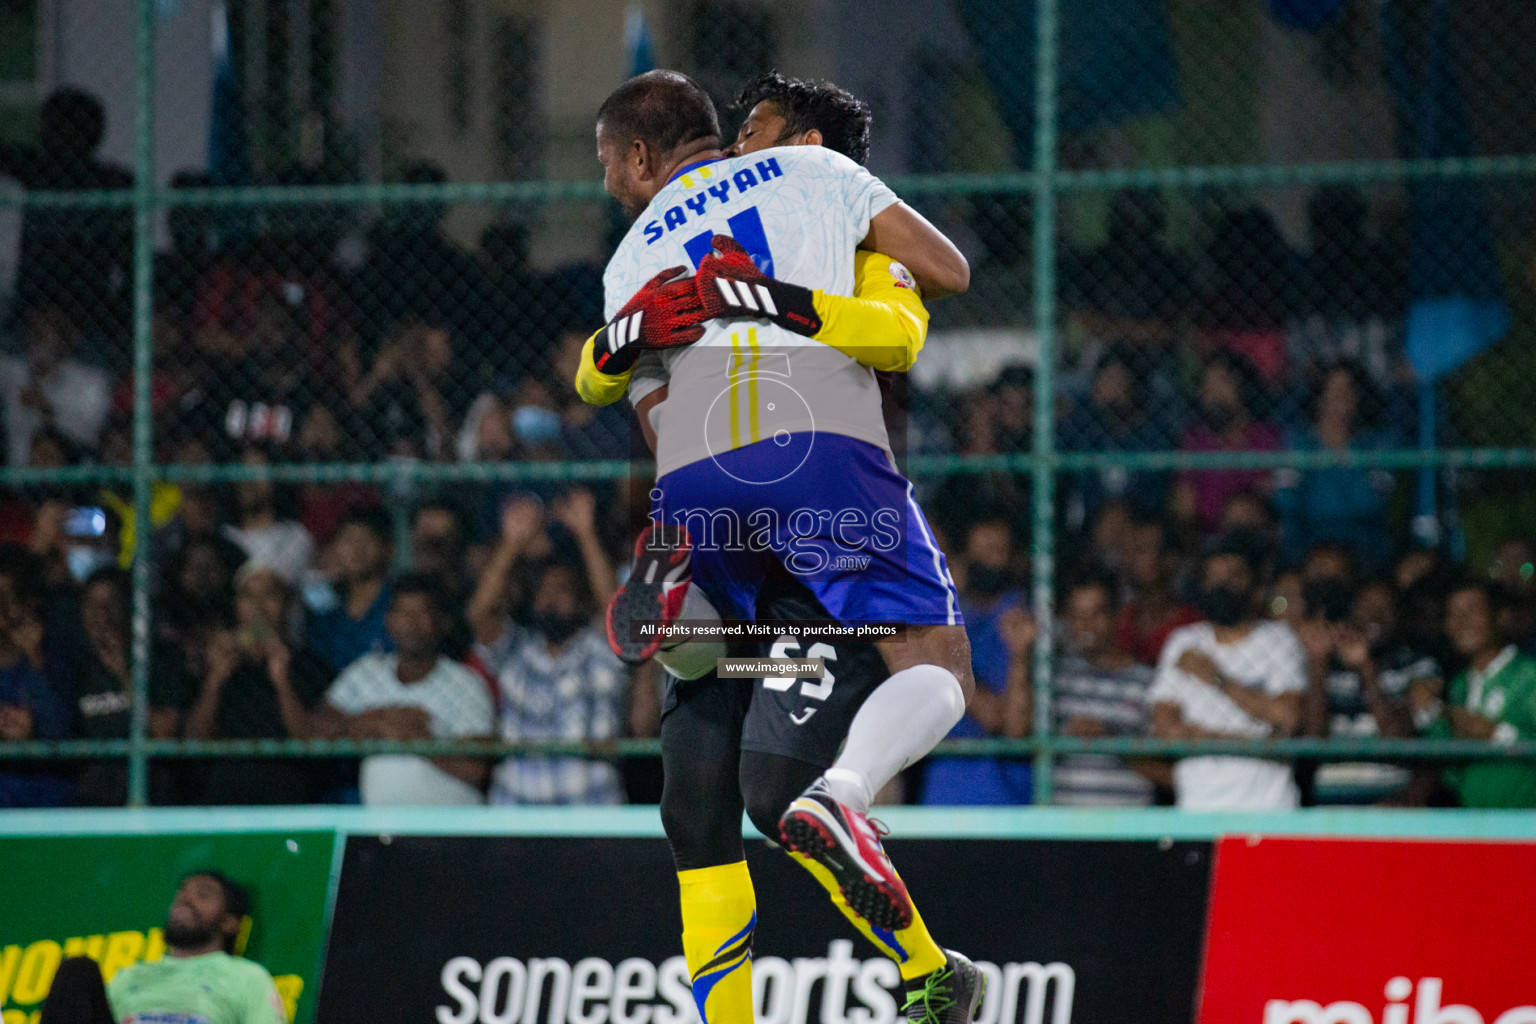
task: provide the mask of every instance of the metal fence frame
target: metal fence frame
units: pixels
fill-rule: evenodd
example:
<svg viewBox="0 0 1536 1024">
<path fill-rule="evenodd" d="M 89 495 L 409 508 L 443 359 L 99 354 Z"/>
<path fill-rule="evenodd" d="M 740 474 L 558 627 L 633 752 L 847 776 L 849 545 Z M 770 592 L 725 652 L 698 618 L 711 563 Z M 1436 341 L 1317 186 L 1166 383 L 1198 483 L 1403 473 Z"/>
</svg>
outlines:
<svg viewBox="0 0 1536 1024">
<path fill-rule="evenodd" d="M 1172 167 L 1142 170 L 1062 170 L 1058 165 L 1058 10 L 1061 0 L 1035 0 L 1036 31 L 1033 166 L 1026 172 L 999 174 L 940 174 L 888 179 L 898 192 L 909 197 L 1000 193 L 1032 196 L 1033 326 L 1039 346 L 1034 385 L 1034 426 L 1031 452 L 991 456 L 912 457 L 907 463 L 911 474 L 1010 472 L 1029 473 L 1034 487 L 1031 596 L 1040 631 L 1034 654 L 1034 734 L 1031 738 L 948 741 L 940 749 L 949 755 L 1033 757 L 1036 803 L 1050 802 L 1054 757 L 1087 752 L 1150 756 L 1227 753 L 1266 757 L 1373 756 L 1400 759 L 1536 758 L 1536 740 L 1504 745 L 1455 740 L 1325 740 L 1305 738 L 1251 742 L 1175 742 L 1146 739 L 1079 740 L 1052 735 L 1050 713 L 1056 533 L 1055 487 L 1058 474 L 1092 469 L 1313 468 L 1536 467 L 1534 448 L 1424 448 L 1361 452 L 1065 453 L 1057 449 L 1054 425 L 1057 255 L 1054 233 L 1057 200 L 1072 193 L 1112 190 L 1517 178 L 1536 178 L 1536 154 L 1494 157 Z M 636 467 L 630 462 L 430 464 L 373 463 L 175 466 L 154 463 L 151 409 L 153 266 L 156 215 L 173 206 L 371 205 L 414 201 L 516 203 L 591 201 L 606 198 L 596 182 L 542 182 L 167 189 L 155 185 L 154 147 L 155 0 L 137 0 L 135 182 L 131 190 L 104 192 L 39 191 L 0 197 L 0 206 L 133 209 L 133 462 L 131 467 L 76 467 L 49 470 L 0 467 L 0 487 L 64 483 L 133 483 L 135 537 L 150 537 L 150 495 L 155 482 L 226 483 L 255 479 L 311 483 L 357 481 L 607 480 L 625 477 Z M 132 567 L 132 707 L 130 739 L 106 741 L 37 741 L 0 745 L 0 763 L 17 758 L 127 757 L 130 807 L 146 805 L 150 757 L 274 756 L 348 757 L 387 751 L 515 756 L 558 754 L 610 757 L 656 756 L 658 740 L 625 740 L 601 743 L 314 741 L 280 740 L 166 741 L 148 738 L 150 545 L 137 544 Z"/>
</svg>

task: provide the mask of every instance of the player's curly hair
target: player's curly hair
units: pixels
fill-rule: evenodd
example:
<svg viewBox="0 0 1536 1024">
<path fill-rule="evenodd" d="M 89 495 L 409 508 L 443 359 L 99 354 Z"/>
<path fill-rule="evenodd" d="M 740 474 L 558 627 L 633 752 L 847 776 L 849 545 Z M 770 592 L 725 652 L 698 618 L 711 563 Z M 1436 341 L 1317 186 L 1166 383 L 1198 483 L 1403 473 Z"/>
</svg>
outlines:
<svg viewBox="0 0 1536 1024">
<path fill-rule="evenodd" d="M 861 164 L 867 161 L 873 115 L 869 105 L 831 82 L 793 79 L 773 70 L 747 82 L 737 96 L 736 107 L 745 114 L 762 101 L 772 101 L 786 120 L 785 137 L 815 129 L 822 134 L 825 146 Z"/>
</svg>

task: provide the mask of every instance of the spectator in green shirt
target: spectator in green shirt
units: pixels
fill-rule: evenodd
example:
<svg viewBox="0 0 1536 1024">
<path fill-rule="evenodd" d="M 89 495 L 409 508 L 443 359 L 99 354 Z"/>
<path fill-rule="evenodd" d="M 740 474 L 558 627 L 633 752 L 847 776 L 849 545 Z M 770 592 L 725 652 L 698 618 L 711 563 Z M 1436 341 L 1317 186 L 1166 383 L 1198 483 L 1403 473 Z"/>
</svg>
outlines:
<svg viewBox="0 0 1536 1024">
<path fill-rule="evenodd" d="M 1500 588 L 1491 581 L 1476 580 L 1460 585 L 1448 598 L 1446 613 L 1446 634 L 1457 652 L 1468 659 L 1468 667 L 1451 682 L 1445 714 L 1431 730 L 1434 734 L 1506 744 L 1536 736 L 1536 659 L 1521 653 L 1507 640 L 1508 602 Z M 1457 793 L 1463 806 L 1485 808 L 1536 808 L 1536 764 L 1501 759 L 1478 760 L 1447 772 L 1447 782 Z"/>
<path fill-rule="evenodd" d="M 216 871 L 200 871 L 184 879 L 172 903 L 163 935 L 168 950 L 163 958 L 125 968 L 112 979 L 108 992 L 114 1018 L 121 1024 L 143 1024 L 172 1020 L 194 1024 L 286 1024 L 284 1005 L 269 973 L 257 963 L 231 955 L 249 907 L 249 898 L 243 887 Z"/>
</svg>

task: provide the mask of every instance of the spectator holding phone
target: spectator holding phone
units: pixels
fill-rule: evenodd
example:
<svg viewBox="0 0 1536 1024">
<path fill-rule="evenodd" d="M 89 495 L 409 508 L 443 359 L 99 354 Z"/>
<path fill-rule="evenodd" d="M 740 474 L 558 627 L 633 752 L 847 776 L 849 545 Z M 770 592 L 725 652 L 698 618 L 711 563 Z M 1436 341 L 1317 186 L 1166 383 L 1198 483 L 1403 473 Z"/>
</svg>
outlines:
<svg viewBox="0 0 1536 1024">
<path fill-rule="evenodd" d="M 279 739 L 307 737 L 309 711 L 320 702 L 333 673 L 320 655 L 292 641 L 287 630 L 293 603 L 293 589 L 278 571 L 249 562 L 236 574 L 235 629 L 216 632 L 209 640 L 202 687 L 187 717 L 186 734 L 191 739 Z M 243 759 L 217 760 L 208 766 L 204 802 L 212 804 L 297 804 L 311 800 L 316 764 L 298 759 Z"/>
</svg>

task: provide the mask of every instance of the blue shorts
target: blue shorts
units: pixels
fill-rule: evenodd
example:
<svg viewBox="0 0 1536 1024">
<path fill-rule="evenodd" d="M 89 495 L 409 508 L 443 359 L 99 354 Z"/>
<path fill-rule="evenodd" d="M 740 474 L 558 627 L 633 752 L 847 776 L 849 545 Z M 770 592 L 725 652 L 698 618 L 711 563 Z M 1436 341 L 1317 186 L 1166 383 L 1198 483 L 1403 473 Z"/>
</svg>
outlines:
<svg viewBox="0 0 1536 1024">
<path fill-rule="evenodd" d="M 759 590 L 777 561 L 810 589 L 832 617 L 842 623 L 892 622 L 910 625 L 963 624 L 955 585 L 930 527 L 912 494 L 912 487 L 880 447 L 848 436 L 824 434 L 794 434 L 788 441 L 769 439 L 698 461 L 664 475 L 652 495 L 652 520 L 679 523 L 688 531 L 693 547 L 692 576 L 724 618 L 753 621 Z"/>
</svg>

